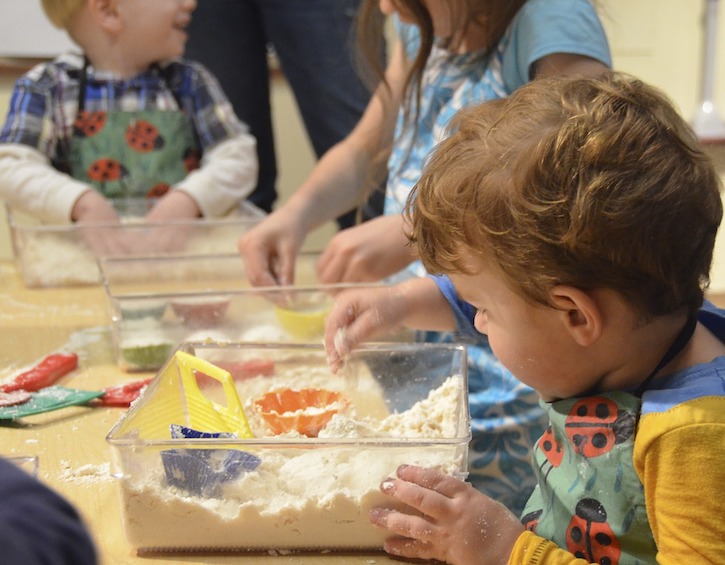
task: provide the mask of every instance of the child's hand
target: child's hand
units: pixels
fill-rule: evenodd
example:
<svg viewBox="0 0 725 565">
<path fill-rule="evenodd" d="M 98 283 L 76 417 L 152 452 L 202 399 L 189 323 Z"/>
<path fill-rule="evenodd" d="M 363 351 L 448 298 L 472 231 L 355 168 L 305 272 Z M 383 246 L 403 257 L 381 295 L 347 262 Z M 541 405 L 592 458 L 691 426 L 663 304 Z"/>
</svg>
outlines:
<svg viewBox="0 0 725 565">
<path fill-rule="evenodd" d="M 110 202 L 103 196 L 94 190 L 88 190 L 81 195 L 76 201 L 71 212 L 71 219 L 77 223 L 114 223 L 119 222 L 119 216 Z"/>
<path fill-rule="evenodd" d="M 326 319 L 324 341 L 328 362 L 333 372 L 337 372 L 342 367 L 344 357 L 361 342 L 394 331 L 400 327 L 408 306 L 400 292 L 394 287 L 354 289 L 341 292 L 335 299 L 335 304 Z"/>
<path fill-rule="evenodd" d="M 322 283 L 329 284 L 349 282 L 354 283 L 379 281 L 401 270 L 417 258 L 410 248 L 402 226 L 403 220 L 402 215 L 387 215 L 373 219 L 351 228 L 343 230 L 334 235 L 320 256 L 317 267 L 318 277 Z"/>
<path fill-rule="evenodd" d="M 171 190 L 161 198 L 157 202 L 145 217 L 145 221 L 151 223 L 195 219 L 200 217 L 201 213 L 196 201 L 186 193 L 181 190 Z"/>
<path fill-rule="evenodd" d="M 189 224 L 200 217 L 200 210 L 195 201 L 187 194 L 180 190 L 172 190 L 157 201 L 144 218 L 145 222 L 151 224 L 167 224 L 150 231 L 144 231 L 139 239 L 134 242 L 137 248 L 156 254 L 177 253 L 183 250 L 194 231 Z"/>
<path fill-rule="evenodd" d="M 246 274 L 253 286 L 293 285 L 295 278 L 295 263 L 308 229 L 306 225 L 306 213 L 302 212 L 298 214 L 294 207 L 286 205 L 272 212 L 269 216 L 241 236 L 236 245 L 243 260 Z"/>
<path fill-rule="evenodd" d="M 109 225 L 120 223 L 120 218 L 111 203 L 103 196 L 94 190 L 88 190 L 77 199 L 71 212 L 71 219 L 78 225 L 80 233 L 86 244 L 94 255 L 99 257 L 110 256 L 121 256 L 128 252 L 127 243 L 122 236 L 120 230 L 104 228 L 95 224 Z"/>
<path fill-rule="evenodd" d="M 455 565 L 493 565 L 506 564 L 517 538 L 525 530 L 515 515 L 502 505 L 476 490 L 469 484 L 433 469 L 402 465 L 397 470 L 398 479 L 388 479 L 381 484 L 381 491 L 412 508 L 411 513 L 374 507 L 370 512 L 370 521 L 376 525 L 388 529 L 397 536 L 385 541 L 384 550 L 393 555 L 417 559 L 434 559 Z"/>
</svg>

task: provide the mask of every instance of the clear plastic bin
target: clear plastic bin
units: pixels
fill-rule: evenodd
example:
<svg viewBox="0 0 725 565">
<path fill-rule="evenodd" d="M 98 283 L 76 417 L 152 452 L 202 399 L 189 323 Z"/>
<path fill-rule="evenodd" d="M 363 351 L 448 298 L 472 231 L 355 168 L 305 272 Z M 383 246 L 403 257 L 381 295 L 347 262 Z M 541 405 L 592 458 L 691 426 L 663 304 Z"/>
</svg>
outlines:
<svg viewBox="0 0 725 565">
<path fill-rule="evenodd" d="M 245 275 L 243 262 L 238 254 L 195 257 L 124 259 L 104 259 L 99 261 L 105 288 L 111 302 L 113 338 L 118 364 L 127 371 L 154 371 L 160 368 L 177 345 L 185 341 L 322 343 L 325 318 L 337 295 L 349 289 L 370 288 L 385 284 L 352 284 L 322 285 L 316 277 L 315 268 L 319 253 L 309 252 L 298 255 L 296 266 L 296 286 L 252 287 Z M 415 341 L 415 332 L 402 330 L 397 334 L 386 339 L 395 341 Z"/>
<path fill-rule="evenodd" d="M 250 203 L 245 202 L 231 214 L 223 218 L 146 223 L 140 221 L 148 206 L 148 201 L 115 201 L 123 221 L 119 223 L 45 225 L 6 206 L 7 221 L 10 228 L 16 264 L 26 287 L 54 287 L 92 285 L 102 282 L 96 259 L 102 257 L 151 257 L 182 256 L 236 252 L 237 238 L 265 217 L 264 212 Z"/>
<path fill-rule="evenodd" d="M 330 374 L 322 346 L 313 344 L 185 343 L 178 350 L 229 372 L 233 394 L 206 369 L 191 371 L 189 365 L 181 366 L 174 354 L 141 396 L 106 436 L 112 450 L 114 468 L 121 499 L 122 519 L 129 544 L 140 553 L 281 550 L 359 550 L 380 549 L 387 533 L 369 523 L 368 512 L 373 506 L 391 506 L 395 502 L 381 493 L 378 485 L 403 463 L 438 467 L 454 476 L 465 476 L 470 435 L 465 346 L 450 344 L 372 344 L 353 352 L 340 375 Z M 279 401 L 290 393 L 296 401 L 270 414 L 316 416 L 330 409 L 319 406 L 311 409 L 299 401 L 299 393 L 312 391 L 334 407 L 323 426 L 306 436 L 298 432 L 301 420 L 295 420 L 281 434 L 268 419 L 270 407 L 263 404 L 269 392 Z M 201 434 L 233 433 L 235 426 L 213 429 L 213 415 L 233 413 L 237 400 L 248 426 L 239 426 L 237 437 L 193 437 Z"/>
</svg>

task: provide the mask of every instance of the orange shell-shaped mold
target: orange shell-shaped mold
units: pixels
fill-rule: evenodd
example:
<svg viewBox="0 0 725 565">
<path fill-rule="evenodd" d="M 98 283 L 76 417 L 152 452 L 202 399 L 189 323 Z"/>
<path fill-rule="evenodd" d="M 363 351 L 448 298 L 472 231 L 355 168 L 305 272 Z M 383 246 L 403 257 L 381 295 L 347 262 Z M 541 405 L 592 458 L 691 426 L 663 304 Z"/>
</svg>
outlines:
<svg viewBox="0 0 725 565">
<path fill-rule="evenodd" d="M 297 390 L 285 388 L 270 392 L 255 400 L 254 406 L 274 434 L 281 434 L 294 430 L 303 435 L 310 437 L 317 437 L 321 429 L 325 427 L 335 413 L 346 410 L 349 405 L 349 400 L 341 392 L 322 389 L 305 389 Z"/>
</svg>

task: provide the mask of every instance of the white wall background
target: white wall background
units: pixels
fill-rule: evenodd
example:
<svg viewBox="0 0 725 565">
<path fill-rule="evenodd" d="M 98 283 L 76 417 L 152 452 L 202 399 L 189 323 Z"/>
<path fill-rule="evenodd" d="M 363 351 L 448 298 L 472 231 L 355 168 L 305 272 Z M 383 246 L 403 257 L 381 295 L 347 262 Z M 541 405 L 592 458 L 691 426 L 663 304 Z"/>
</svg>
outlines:
<svg viewBox="0 0 725 565">
<path fill-rule="evenodd" d="M 72 43 L 64 31 L 56 29 L 47 19 L 42 11 L 39 0 L 1 0 L 0 5 L 0 57 L 51 57 L 58 53 L 71 47 Z"/>
</svg>

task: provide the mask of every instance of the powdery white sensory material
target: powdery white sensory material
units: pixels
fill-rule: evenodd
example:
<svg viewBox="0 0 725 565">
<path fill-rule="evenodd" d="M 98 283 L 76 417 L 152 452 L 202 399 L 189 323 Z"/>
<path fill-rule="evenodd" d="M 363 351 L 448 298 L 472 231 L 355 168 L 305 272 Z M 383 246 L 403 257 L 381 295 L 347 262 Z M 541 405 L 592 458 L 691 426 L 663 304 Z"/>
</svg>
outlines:
<svg viewBox="0 0 725 565">
<path fill-rule="evenodd" d="M 463 381 L 461 375 L 454 375 L 408 409 L 399 413 L 388 413 L 378 384 L 372 379 L 356 379 L 353 405 L 362 409 L 336 415 L 320 433 L 315 447 L 294 445 L 294 432 L 277 437 L 279 444 L 272 449 L 251 449 L 262 461 L 256 469 L 222 485 L 221 496 L 213 498 L 195 496 L 168 484 L 162 466 L 141 474 L 143 481 L 121 480 L 127 538 L 139 550 L 259 549 L 349 549 L 380 548 L 388 533 L 369 524 L 368 511 L 375 506 L 391 506 L 394 501 L 380 492 L 379 484 L 403 463 L 437 467 L 454 474 L 466 463 L 461 460 L 465 456 L 455 443 L 425 442 L 439 438 L 456 438 L 460 417 Z M 269 379 L 253 378 L 236 384 L 256 438 L 269 436 L 270 432 L 252 407 L 253 399 L 269 390 Z M 323 383 L 330 388 L 329 374 L 307 370 L 292 371 L 284 379 L 276 374 L 275 387 L 315 387 Z M 346 380 L 338 378 L 339 387 L 343 388 Z M 360 440 L 342 442 L 340 438 Z"/>
</svg>

